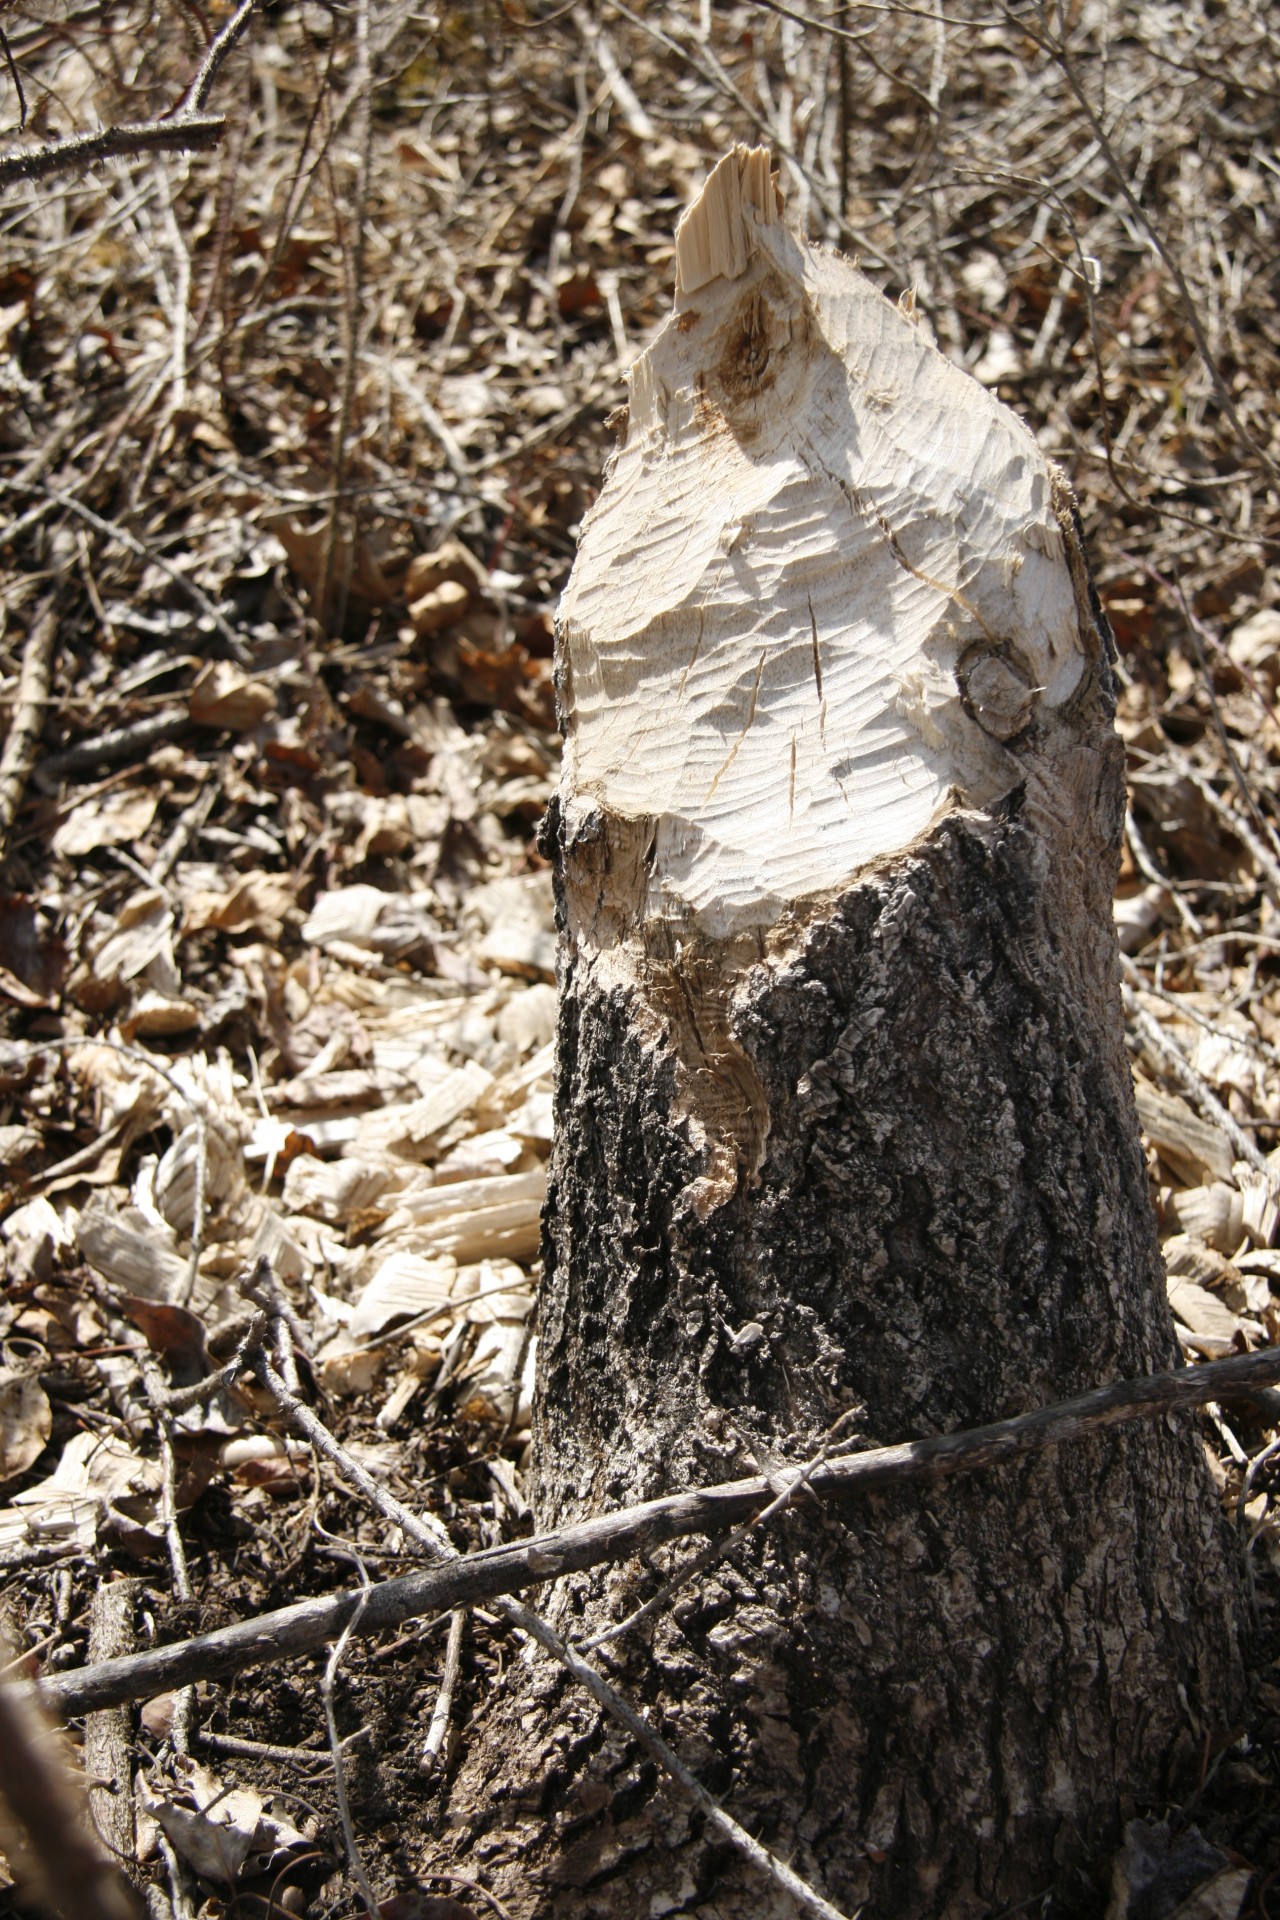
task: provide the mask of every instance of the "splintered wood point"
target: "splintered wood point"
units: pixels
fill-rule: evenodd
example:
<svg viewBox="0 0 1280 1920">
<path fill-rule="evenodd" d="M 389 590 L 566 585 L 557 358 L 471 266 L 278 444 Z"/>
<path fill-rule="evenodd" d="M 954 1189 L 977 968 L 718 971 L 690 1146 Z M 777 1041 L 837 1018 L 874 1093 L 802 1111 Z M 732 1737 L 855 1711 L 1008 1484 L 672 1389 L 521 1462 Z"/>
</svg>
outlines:
<svg viewBox="0 0 1280 1920">
<path fill-rule="evenodd" d="M 737 148 L 720 162 L 679 224 L 674 315 L 632 370 L 628 429 L 585 530 L 562 608 L 565 805 L 648 827 L 645 882 L 636 915 L 717 938 L 774 922 L 794 902 L 841 887 L 867 865 L 909 847 L 954 806 L 985 807 L 1027 779 L 1024 749 L 1078 687 L 1097 635 L 1082 636 L 1081 582 L 1064 529 L 1069 493 L 1020 420 L 938 352 L 922 325 L 883 297 L 848 260 L 802 241 L 785 226 L 767 149 Z"/>
</svg>

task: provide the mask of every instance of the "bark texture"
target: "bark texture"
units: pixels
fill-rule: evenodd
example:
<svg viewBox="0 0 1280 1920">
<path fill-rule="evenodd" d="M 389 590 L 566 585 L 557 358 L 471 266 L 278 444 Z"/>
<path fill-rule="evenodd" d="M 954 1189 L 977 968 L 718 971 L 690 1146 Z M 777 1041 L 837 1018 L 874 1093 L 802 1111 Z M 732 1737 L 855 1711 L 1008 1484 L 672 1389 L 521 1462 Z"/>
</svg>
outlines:
<svg viewBox="0 0 1280 1920">
<path fill-rule="evenodd" d="M 1122 1033 L 1111 905 L 1125 801 L 1107 650 L 1065 486 L 1054 482 L 1054 509 L 1075 601 L 1081 671 L 1068 696 L 992 720 L 956 668 L 964 721 L 998 740 L 1002 792 L 951 807 L 906 847 L 744 929 L 654 910 L 651 870 L 664 827 L 568 783 L 547 824 L 563 926 L 557 1134 L 548 1207 L 535 1440 L 538 1525 L 811 1456 L 842 1414 L 869 1445 L 950 1432 L 1177 1362 Z M 1239 1583 L 1191 1420 L 1096 1437 L 963 1483 L 786 1517 L 600 1656 L 730 1812 L 844 1910 L 872 1920 L 969 1920 L 1054 1896 L 1061 1911 L 1101 1912 L 1105 1856 L 1124 1812 L 1179 1790 L 1240 1706 Z M 542 1662 L 522 1670 L 457 1783 L 454 1833 L 521 1919 L 644 1920 L 679 1912 L 714 1920 L 791 1920 L 791 1902 L 723 1848 L 619 1733 Z M 689 1553 L 678 1545 L 625 1567 L 559 1582 L 545 1610 L 575 1640 L 625 1616 Z"/>
<path fill-rule="evenodd" d="M 908 856 L 785 929 L 728 982 L 697 951 L 655 955 L 648 994 L 584 939 L 579 914 L 623 832 L 604 819 L 554 829 L 570 929 L 561 1028 L 559 1135 L 553 1179 L 537 1434 L 539 1525 L 813 1453 L 833 1419 L 855 1404 L 868 1443 L 918 1437 L 1009 1415 L 1116 1377 L 1177 1364 L 1121 1031 L 1109 915 L 1123 797 L 1101 656 L 1064 741 L 1073 805 L 1049 819 L 1020 791 L 992 819 L 953 817 Z M 619 1681 L 655 1707 L 667 1736 L 741 1820 L 847 1910 L 911 1920 L 996 1913 L 1097 1867 L 1125 1803 L 1179 1792 L 1238 1707 L 1237 1595 L 1192 1423 L 1112 1434 L 959 1486 L 881 1497 L 846 1517 L 799 1515 L 695 1585 L 620 1657 Z M 527 1912 L 630 1920 L 679 1910 L 737 1920 L 789 1908 L 724 1850 L 708 1851 L 676 1795 L 551 1670 L 538 1668 L 515 1726 L 487 1749 L 500 1821 L 514 1820 Z M 760 1161 L 730 1202 L 698 1218 L 707 1151 L 682 1111 L 682 1081 L 722 1081 L 729 1048 L 738 1097 L 768 1114 Z M 579 1632 L 621 1617 L 658 1584 L 634 1567 L 565 1584 L 552 1616 Z"/>
</svg>

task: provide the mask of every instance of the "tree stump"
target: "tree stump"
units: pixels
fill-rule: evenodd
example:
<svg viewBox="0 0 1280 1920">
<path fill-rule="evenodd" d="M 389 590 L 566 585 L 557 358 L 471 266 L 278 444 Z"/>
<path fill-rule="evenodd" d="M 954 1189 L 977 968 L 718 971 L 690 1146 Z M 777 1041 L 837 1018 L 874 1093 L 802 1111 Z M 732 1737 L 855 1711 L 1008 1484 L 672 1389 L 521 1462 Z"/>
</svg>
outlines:
<svg viewBox="0 0 1280 1920">
<path fill-rule="evenodd" d="M 564 599 L 558 655 L 566 766 L 547 827 L 562 920 L 558 1125 L 548 1209 L 534 1446 L 539 1526 L 812 1455 L 841 1416 L 875 1445 L 975 1425 L 1178 1361 L 1123 1041 L 1111 906 L 1125 802 L 1108 645 L 1068 486 L 1015 416 L 938 353 L 908 299 L 894 308 L 842 257 L 809 247 L 785 227 L 767 152 L 734 150 L 679 225 L 675 315 L 632 372 L 629 417 Z M 741 1822 L 843 1909 L 871 1920 L 966 1920 L 1054 1897 L 1100 1913 L 1107 1851 L 1123 1814 L 1177 1790 L 1240 1707 L 1240 1588 L 1192 1420 L 1112 1433 L 961 1483 L 786 1516 L 597 1657 Z M 704 1832 L 680 1794 L 541 1659 L 494 1711 L 454 1794 L 455 1834 L 519 1916 L 791 1920 L 790 1900 Z M 577 1642 L 625 1617 L 690 1549 L 549 1588 L 545 1610 Z"/>
</svg>

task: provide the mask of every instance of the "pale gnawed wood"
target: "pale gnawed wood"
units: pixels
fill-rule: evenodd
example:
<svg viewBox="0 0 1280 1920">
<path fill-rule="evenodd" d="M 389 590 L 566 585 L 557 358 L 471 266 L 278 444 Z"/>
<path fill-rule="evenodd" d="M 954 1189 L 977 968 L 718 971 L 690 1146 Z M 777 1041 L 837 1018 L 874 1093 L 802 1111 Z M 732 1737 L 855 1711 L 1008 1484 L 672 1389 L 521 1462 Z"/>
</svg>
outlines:
<svg viewBox="0 0 1280 1920">
<path fill-rule="evenodd" d="M 838 887 L 871 860 L 903 850 L 953 804 L 986 805 L 1020 778 L 1007 744 L 1074 693 L 1086 666 L 1054 472 L 1023 424 L 935 350 L 925 327 L 888 303 L 846 259 L 808 246 L 782 225 L 766 153 L 738 150 L 720 163 L 678 229 L 676 311 L 632 373 L 628 429 L 586 531 L 562 609 L 568 794 L 626 820 L 653 822 L 643 911 L 716 934 L 771 923 L 788 903 Z"/>
</svg>

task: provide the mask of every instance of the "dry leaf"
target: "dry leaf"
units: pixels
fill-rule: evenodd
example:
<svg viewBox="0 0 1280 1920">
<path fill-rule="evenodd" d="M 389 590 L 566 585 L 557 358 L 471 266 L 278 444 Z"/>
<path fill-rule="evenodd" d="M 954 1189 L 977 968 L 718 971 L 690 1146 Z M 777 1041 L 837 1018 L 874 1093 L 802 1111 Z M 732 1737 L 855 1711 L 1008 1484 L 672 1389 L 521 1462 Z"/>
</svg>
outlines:
<svg viewBox="0 0 1280 1920">
<path fill-rule="evenodd" d="M 1244 1205 L 1241 1193 L 1224 1183 L 1216 1182 L 1210 1185 L 1192 1187 L 1173 1192 L 1168 1202 L 1167 1213 L 1182 1233 L 1194 1236 L 1206 1245 L 1223 1254 L 1232 1254 L 1240 1247 L 1244 1234 Z"/>
<path fill-rule="evenodd" d="M 408 608 L 409 618 L 417 637 L 425 637 L 454 625 L 464 616 L 471 602 L 471 595 L 466 586 L 451 580 L 446 580 L 411 602 Z"/>
<path fill-rule="evenodd" d="M 1135 1094 L 1140 1121 L 1152 1144 L 1173 1170 L 1186 1178 L 1189 1184 L 1198 1184 L 1206 1173 L 1225 1181 L 1231 1178 L 1234 1162 L 1234 1152 L 1229 1141 L 1219 1128 L 1204 1120 L 1181 1097 L 1163 1092 L 1145 1080 L 1135 1077 Z"/>
<path fill-rule="evenodd" d="M 184 1236 L 192 1233 L 197 1181 L 200 1176 L 201 1143 L 203 1139 L 203 1196 L 206 1215 L 217 1209 L 225 1209 L 237 1200 L 244 1189 L 243 1166 L 239 1140 L 229 1140 L 212 1118 L 199 1127 L 194 1121 L 189 1123 L 167 1149 L 156 1168 L 154 1186 L 156 1205 L 167 1224 Z"/>
<path fill-rule="evenodd" d="M 57 1255 L 75 1244 L 75 1232 L 43 1196 L 11 1212 L 0 1228 L 6 1246 L 7 1281 L 11 1288 L 24 1283 L 48 1279 Z"/>
<path fill-rule="evenodd" d="M 332 1165 L 307 1154 L 301 1154 L 291 1162 L 286 1176 L 282 1198 L 287 1211 L 310 1215 L 332 1222 L 341 1222 L 376 1205 L 395 1183 L 393 1173 L 386 1167 L 349 1159 Z"/>
<path fill-rule="evenodd" d="M 128 981 L 159 961 L 164 975 L 153 983 L 165 989 L 178 986 L 171 941 L 175 918 L 165 896 L 160 890 L 147 890 L 133 895 L 117 915 L 114 930 L 98 948 L 92 959 L 94 975 L 101 980 Z"/>
<path fill-rule="evenodd" d="M 44 909 L 23 895 L 0 895 L 0 994 L 31 1009 L 55 1006 L 68 968 L 69 957 L 66 945 L 54 930 Z"/>
<path fill-rule="evenodd" d="M 273 943 L 280 939 L 286 917 L 295 904 L 295 887 L 291 876 L 256 871 L 242 877 L 227 891 L 204 890 L 193 893 L 186 902 L 183 920 L 184 933 L 211 927 L 227 932 L 257 931 Z"/>
<path fill-rule="evenodd" d="M 312 945 L 361 947 L 393 957 L 404 957 L 428 944 L 439 934 L 440 927 L 430 909 L 433 896 L 426 894 L 395 895 L 369 885 L 358 884 L 320 895 L 301 929 L 303 939 Z"/>
<path fill-rule="evenodd" d="M 398 594 L 372 547 L 362 538 L 353 547 L 348 537 L 338 537 L 330 579 L 331 592 L 345 595 L 350 615 L 361 618 L 394 602 Z M 314 600 L 319 592 L 326 567 L 330 541 L 330 529 L 327 515 L 316 527 L 304 528 L 294 516 L 280 514 L 264 522 L 279 539 L 287 554 L 289 565 Z"/>
<path fill-rule="evenodd" d="M 83 1430 L 73 1435 L 66 1443 L 56 1468 L 48 1478 L 14 1496 L 13 1504 L 38 1506 L 57 1494 L 94 1496 L 105 1500 L 154 1490 L 160 1483 L 160 1463 L 143 1458 L 114 1434 Z"/>
<path fill-rule="evenodd" d="M 430 554 L 413 556 L 407 567 L 404 582 L 405 599 L 410 605 L 447 584 L 462 588 L 468 601 L 483 598 L 488 590 L 488 577 L 482 565 L 461 541 L 451 537 Z"/>
<path fill-rule="evenodd" d="M 384 1355 L 381 1349 L 364 1346 L 346 1332 L 338 1332 L 314 1356 L 313 1365 L 323 1389 L 338 1398 L 371 1392 L 384 1365 Z"/>
<path fill-rule="evenodd" d="M 188 697 L 188 707 L 192 720 L 200 725 L 240 732 L 252 730 L 268 715 L 277 710 L 276 694 L 262 681 L 251 678 L 228 661 L 212 661 L 205 666 L 191 687 Z"/>
<path fill-rule="evenodd" d="M 102 848 L 135 847 L 149 829 L 156 813 L 159 795 L 154 791 L 139 786 L 98 795 L 75 806 L 53 835 L 52 849 L 64 859 L 73 860 Z"/>
<path fill-rule="evenodd" d="M 1105 1920 L 1236 1920 L 1252 1874 L 1235 1866 L 1193 1826 L 1175 1838 L 1167 1825 L 1134 1820 L 1126 1828 L 1123 1848 L 1113 1861 L 1111 1892 Z"/>
<path fill-rule="evenodd" d="M 367 1337 L 381 1333 L 396 1320 L 413 1317 L 442 1306 L 451 1299 L 457 1276 L 457 1262 L 450 1256 L 431 1258 L 406 1252 L 397 1252 L 384 1259 L 358 1298 L 350 1320 L 350 1332 L 355 1337 Z"/>
<path fill-rule="evenodd" d="M 1233 629 L 1227 641 L 1227 651 L 1234 662 L 1264 682 L 1273 693 L 1280 680 L 1280 610 L 1267 608 L 1260 610 Z"/>
<path fill-rule="evenodd" d="M 1209 1358 L 1219 1358 L 1234 1350 L 1240 1324 L 1236 1315 L 1214 1294 L 1189 1277 L 1171 1275 L 1168 1284 L 1168 1298 L 1174 1314 L 1187 1330 L 1193 1344 Z"/>
<path fill-rule="evenodd" d="M 116 1209 L 95 1199 L 80 1214 L 75 1231 L 82 1255 L 92 1267 L 121 1292 L 159 1301 L 175 1301 L 185 1291 L 189 1262 L 180 1255 L 172 1233 L 134 1207 Z"/>
<path fill-rule="evenodd" d="M 289 1854 L 310 1847 L 310 1841 L 287 1821 L 268 1811 L 268 1802 L 253 1788 L 226 1786 L 199 1763 L 188 1762 L 186 1779 L 173 1784 L 149 1780 L 143 1773 L 138 1776 L 138 1794 L 142 1805 L 158 1822 L 176 1851 L 199 1876 L 230 1886 L 243 1877 L 260 1875 L 278 1867 Z"/>
<path fill-rule="evenodd" d="M 52 1413 L 47 1396 L 35 1376 L 4 1366 L 0 1371 L 0 1483 L 15 1479 L 30 1468 L 48 1443 L 52 1427 Z"/>
</svg>

